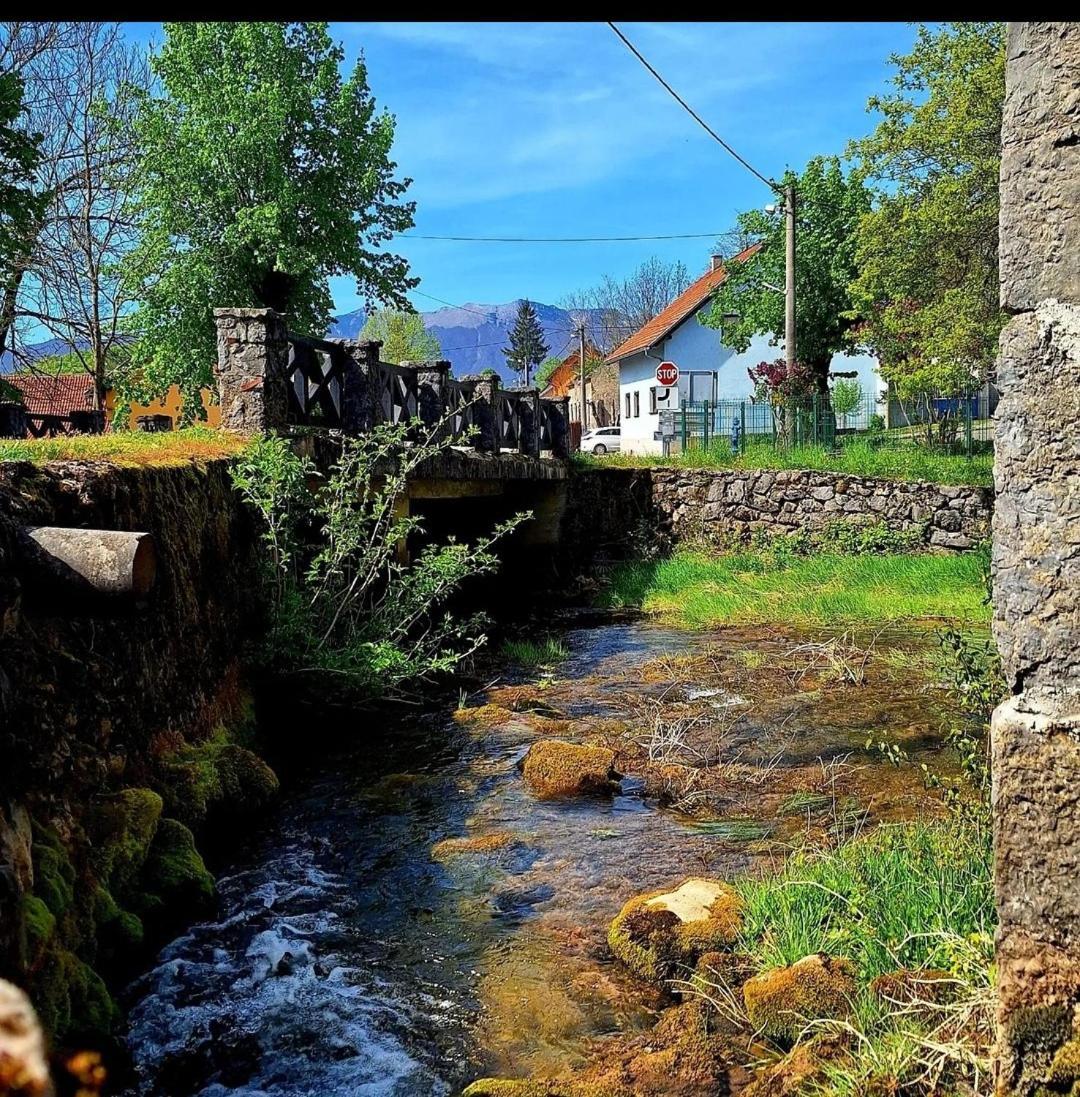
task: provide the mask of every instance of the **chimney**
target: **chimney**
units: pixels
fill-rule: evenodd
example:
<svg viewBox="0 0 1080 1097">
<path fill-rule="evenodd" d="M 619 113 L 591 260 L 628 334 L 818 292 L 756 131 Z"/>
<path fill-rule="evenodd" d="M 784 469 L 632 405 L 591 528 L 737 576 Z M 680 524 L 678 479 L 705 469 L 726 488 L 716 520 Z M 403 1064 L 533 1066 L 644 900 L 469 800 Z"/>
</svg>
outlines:
<svg viewBox="0 0 1080 1097">
<path fill-rule="evenodd" d="M 720 268 L 723 264 L 723 255 L 719 253 L 713 253 L 710 257 L 710 272 L 714 272 Z"/>
</svg>

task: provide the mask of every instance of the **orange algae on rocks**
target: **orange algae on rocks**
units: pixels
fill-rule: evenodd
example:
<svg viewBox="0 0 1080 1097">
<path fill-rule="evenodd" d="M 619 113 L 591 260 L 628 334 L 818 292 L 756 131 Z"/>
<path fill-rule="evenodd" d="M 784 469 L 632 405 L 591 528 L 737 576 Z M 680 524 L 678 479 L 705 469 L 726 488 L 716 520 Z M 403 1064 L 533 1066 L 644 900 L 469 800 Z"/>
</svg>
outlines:
<svg viewBox="0 0 1080 1097">
<path fill-rule="evenodd" d="M 432 846 L 431 855 L 433 860 L 442 861 L 473 853 L 486 853 L 497 852 L 515 844 L 518 840 L 518 836 L 509 831 L 497 831 L 473 836 L 453 837 L 440 840 Z"/>
<path fill-rule="evenodd" d="M 580 745 L 560 740 L 541 740 L 531 746 L 523 762 L 523 777 L 534 793 L 541 799 L 608 793 L 613 789 L 615 752 L 605 747 Z"/>
<path fill-rule="evenodd" d="M 856 988 L 853 966 L 846 960 L 818 953 L 805 957 L 790 966 L 774 969 L 751 978 L 743 985 L 743 997 L 749 1020 L 756 1030 L 773 1039 L 789 1042 L 795 1040 L 809 1021 L 846 1018 L 850 1013 Z"/>
<path fill-rule="evenodd" d="M 625 904 L 609 929 L 608 942 L 613 954 L 639 976 L 656 981 L 668 978 L 678 964 L 692 966 L 701 955 L 730 948 L 734 943 L 741 927 L 742 900 L 729 886 L 719 881 L 694 877 L 686 879 L 675 888 L 656 891 L 634 897 Z"/>
</svg>

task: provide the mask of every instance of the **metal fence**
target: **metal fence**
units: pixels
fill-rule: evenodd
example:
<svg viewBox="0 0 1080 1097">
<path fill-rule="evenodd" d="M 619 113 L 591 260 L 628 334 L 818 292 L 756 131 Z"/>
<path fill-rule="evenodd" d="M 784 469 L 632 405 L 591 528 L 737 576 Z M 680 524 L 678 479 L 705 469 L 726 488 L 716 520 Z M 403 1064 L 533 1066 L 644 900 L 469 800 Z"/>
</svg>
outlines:
<svg viewBox="0 0 1080 1097">
<path fill-rule="evenodd" d="M 766 445 L 783 448 L 808 444 L 833 449 L 859 442 L 877 447 L 918 446 L 934 451 L 970 455 L 991 450 L 993 435 L 990 400 L 985 391 L 957 397 L 931 397 L 907 404 L 881 401 L 867 395 L 854 406 L 835 409 L 826 394 L 776 403 L 754 400 L 683 403 L 682 407 L 661 412 L 659 437 L 668 453 L 732 443 L 736 437 L 743 446 Z"/>
</svg>

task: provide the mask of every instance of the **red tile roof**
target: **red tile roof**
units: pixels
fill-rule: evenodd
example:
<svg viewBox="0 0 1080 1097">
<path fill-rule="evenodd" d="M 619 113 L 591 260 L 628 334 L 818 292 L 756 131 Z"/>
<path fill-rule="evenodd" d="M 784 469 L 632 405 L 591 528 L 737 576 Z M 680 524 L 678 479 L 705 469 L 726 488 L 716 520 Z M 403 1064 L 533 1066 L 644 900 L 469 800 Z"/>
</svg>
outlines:
<svg viewBox="0 0 1080 1097">
<path fill-rule="evenodd" d="M 95 406 L 95 392 L 93 379 L 87 375 L 72 374 L 46 375 L 30 373 L 5 374 L 4 379 L 21 392 L 27 411 L 38 416 L 42 414 L 68 416 L 72 411 L 93 410 Z"/>
<path fill-rule="evenodd" d="M 550 377 L 547 385 L 543 391 L 549 398 L 560 398 L 569 394 L 574 385 L 579 381 L 580 374 L 578 350 L 574 350 L 567 356 L 553 372 Z M 600 352 L 592 343 L 587 341 L 586 346 L 586 363 L 602 357 Z"/>
<path fill-rule="evenodd" d="M 693 283 L 661 311 L 622 343 L 608 356 L 607 361 L 613 362 L 649 348 L 662 340 L 684 320 L 698 310 L 715 292 L 727 277 L 726 267 L 722 264 L 714 270 L 709 271 Z M 761 244 L 753 244 L 733 257 L 731 262 L 744 262 L 759 250 Z"/>
</svg>

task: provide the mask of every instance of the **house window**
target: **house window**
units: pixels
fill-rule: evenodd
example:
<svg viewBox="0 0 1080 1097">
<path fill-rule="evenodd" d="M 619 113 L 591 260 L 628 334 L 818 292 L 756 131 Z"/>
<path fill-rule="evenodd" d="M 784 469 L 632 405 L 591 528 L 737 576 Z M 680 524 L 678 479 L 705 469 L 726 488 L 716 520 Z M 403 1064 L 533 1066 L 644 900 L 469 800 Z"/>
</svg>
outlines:
<svg viewBox="0 0 1080 1097">
<path fill-rule="evenodd" d="M 625 396 L 625 414 L 628 419 L 631 415 L 631 396 L 629 392 Z"/>
<path fill-rule="evenodd" d="M 633 391 L 633 413 L 634 417 L 640 417 L 640 394 L 638 390 Z"/>
<path fill-rule="evenodd" d="M 657 397 L 657 388 L 654 386 L 649 388 L 649 401 L 650 399 L 649 413 L 653 415 L 658 414 Z"/>
</svg>

